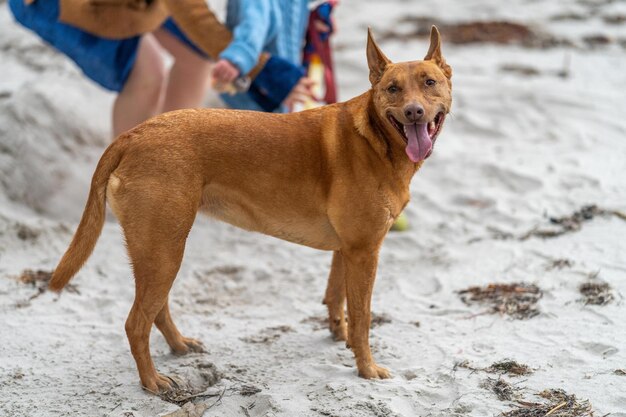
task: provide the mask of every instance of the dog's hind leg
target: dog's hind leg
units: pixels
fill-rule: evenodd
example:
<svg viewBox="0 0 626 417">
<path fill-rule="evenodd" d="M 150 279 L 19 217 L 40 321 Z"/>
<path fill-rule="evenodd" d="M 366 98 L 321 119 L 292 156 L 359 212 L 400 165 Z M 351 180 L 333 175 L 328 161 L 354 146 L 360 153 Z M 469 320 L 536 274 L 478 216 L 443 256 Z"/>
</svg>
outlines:
<svg viewBox="0 0 626 417">
<path fill-rule="evenodd" d="M 328 311 L 329 328 L 335 340 L 340 341 L 347 341 L 347 326 L 345 318 L 345 300 L 346 296 L 345 291 L 345 271 L 342 256 L 338 250 L 333 253 L 331 269 L 329 275 L 327 287 L 323 303 L 327 305 Z"/>
<path fill-rule="evenodd" d="M 187 237 L 194 220 L 199 199 L 189 195 L 182 187 L 178 190 L 171 186 L 162 193 L 154 188 L 144 187 L 145 191 L 137 187 L 121 196 L 116 196 L 116 207 L 125 236 L 135 278 L 135 299 L 126 323 L 126 332 L 138 370 L 142 385 L 150 392 L 163 392 L 172 388 L 172 380 L 157 373 L 150 355 L 149 338 L 152 326 L 159 316 L 158 325 L 168 330 L 171 336 L 174 328 L 168 313 L 167 306 L 168 295 L 181 263 Z"/>
<path fill-rule="evenodd" d="M 135 300 L 126 322 L 126 331 L 142 384 L 147 390 L 155 393 L 170 390 L 172 380 L 157 373 L 150 355 L 149 344 L 150 330 L 160 312 L 167 307 L 168 294 L 178 271 L 182 257 L 185 243 L 184 239 L 172 240 L 167 235 L 151 236 L 150 241 L 125 230 L 128 244 L 128 249 L 133 266 L 136 288 Z"/>
<path fill-rule="evenodd" d="M 195 339 L 184 337 L 178 330 L 171 317 L 167 300 L 155 319 L 155 325 L 163 335 L 173 352 L 180 355 L 192 352 L 205 352 L 201 342 Z"/>
</svg>

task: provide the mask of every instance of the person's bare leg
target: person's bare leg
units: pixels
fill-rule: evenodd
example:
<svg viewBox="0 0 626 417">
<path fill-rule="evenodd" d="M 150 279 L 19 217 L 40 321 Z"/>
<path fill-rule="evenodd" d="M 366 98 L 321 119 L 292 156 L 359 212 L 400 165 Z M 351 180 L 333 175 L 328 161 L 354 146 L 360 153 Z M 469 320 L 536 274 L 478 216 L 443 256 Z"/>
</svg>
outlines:
<svg viewBox="0 0 626 417">
<path fill-rule="evenodd" d="M 186 108 L 195 108 L 201 105 L 204 98 L 209 79 L 211 63 L 193 51 L 179 40 L 164 29 L 158 29 L 154 34 L 159 43 L 171 54 L 174 59 L 174 63 L 170 70 L 163 105 L 163 112 Z"/>
<path fill-rule="evenodd" d="M 114 102 L 112 115 L 113 133 L 115 137 L 151 117 L 161 112 L 162 98 L 164 94 L 166 75 L 162 54 L 162 50 L 152 34 L 146 34 L 141 38 L 135 64 L 122 90 Z"/>
</svg>

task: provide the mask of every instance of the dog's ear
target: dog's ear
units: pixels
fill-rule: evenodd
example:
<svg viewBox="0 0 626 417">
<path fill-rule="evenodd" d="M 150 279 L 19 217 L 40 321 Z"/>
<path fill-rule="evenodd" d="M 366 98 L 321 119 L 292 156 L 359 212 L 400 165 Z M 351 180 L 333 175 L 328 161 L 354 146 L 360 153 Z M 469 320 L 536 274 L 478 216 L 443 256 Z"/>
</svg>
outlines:
<svg viewBox="0 0 626 417">
<path fill-rule="evenodd" d="M 371 28 L 368 28 L 367 53 L 367 59 L 370 72 L 369 77 L 372 86 L 378 83 L 386 67 L 391 61 L 385 56 L 376 43 L 372 33 Z"/>
<path fill-rule="evenodd" d="M 431 29 L 430 40 L 430 46 L 424 60 L 430 60 L 439 66 L 448 79 L 450 79 L 452 75 L 452 69 L 446 62 L 442 55 L 441 51 L 441 47 L 440 34 L 436 26 L 433 25 Z"/>
</svg>

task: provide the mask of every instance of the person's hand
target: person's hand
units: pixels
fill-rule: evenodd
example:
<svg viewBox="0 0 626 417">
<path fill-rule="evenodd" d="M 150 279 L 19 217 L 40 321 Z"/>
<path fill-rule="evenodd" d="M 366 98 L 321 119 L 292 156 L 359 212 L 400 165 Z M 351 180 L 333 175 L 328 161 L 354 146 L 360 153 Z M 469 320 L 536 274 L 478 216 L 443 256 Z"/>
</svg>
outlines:
<svg viewBox="0 0 626 417">
<path fill-rule="evenodd" d="M 314 94 L 312 90 L 316 83 L 315 81 L 310 78 L 306 77 L 302 77 L 298 82 L 293 88 L 283 103 L 288 106 L 290 112 L 292 111 L 295 104 L 298 103 L 304 103 L 310 99 L 316 101 L 318 101 Z"/>
<path fill-rule="evenodd" d="M 238 68 L 226 59 L 221 59 L 214 65 L 212 74 L 213 84 L 219 86 L 223 86 L 230 83 L 237 78 L 241 74 Z"/>
<path fill-rule="evenodd" d="M 318 32 L 323 33 L 330 33 L 331 31 L 331 27 L 323 21 L 318 19 L 314 19 L 313 22 L 315 28 Z"/>
</svg>

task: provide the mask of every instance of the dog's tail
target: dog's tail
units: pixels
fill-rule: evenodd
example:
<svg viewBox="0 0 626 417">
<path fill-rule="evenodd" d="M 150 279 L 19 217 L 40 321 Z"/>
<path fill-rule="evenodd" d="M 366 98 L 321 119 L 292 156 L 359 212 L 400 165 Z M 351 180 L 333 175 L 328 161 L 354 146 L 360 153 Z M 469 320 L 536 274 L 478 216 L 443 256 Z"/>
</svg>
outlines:
<svg viewBox="0 0 626 417">
<path fill-rule="evenodd" d="M 93 176 L 87 202 L 78 228 L 69 246 L 52 275 L 48 288 L 53 291 L 59 292 L 80 269 L 91 255 L 102 230 L 105 219 L 106 187 L 110 176 L 119 164 L 123 154 L 123 136 L 112 143 L 104 153 L 99 162 Z"/>
</svg>

